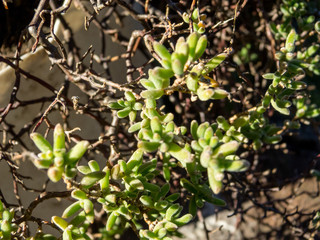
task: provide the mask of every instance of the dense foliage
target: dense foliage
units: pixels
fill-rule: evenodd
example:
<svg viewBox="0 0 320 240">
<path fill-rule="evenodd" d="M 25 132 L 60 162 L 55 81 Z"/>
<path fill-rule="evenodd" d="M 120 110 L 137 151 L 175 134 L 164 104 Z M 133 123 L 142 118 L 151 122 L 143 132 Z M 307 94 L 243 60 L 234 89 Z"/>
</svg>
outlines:
<svg viewBox="0 0 320 240">
<path fill-rule="evenodd" d="M 305 168 L 287 180 L 284 176 L 274 180 L 271 172 L 266 181 L 260 181 L 267 169 L 257 156 L 268 156 L 267 148 L 279 149 L 286 136 L 298 132 L 306 124 L 315 123 L 320 111 L 318 106 L 316 78 L 320 75 L 320 59 L 319 42 L 320 36 L 319 3 L 312 1 L 283 0 L 281 4 L 257 1 L 214 1 L 210 3 L 206 1 L 177 3 L 169 1 L 158 3 L 135 1 L 142 9 L 136 10 L 133 3 L 120 0 L 83 2 L 74 0 L 65 2 L 59 7 L 52 3 L 49 8 L 42 0 L 28 28 L 32 44 L 30 51 L 40 47 L 45 49 L 52 64 L 60 68 L 67 77 L 59 91 L 19 69 L 18 61 L 11 61 L 8 57 L 0 56 L 0 61 L 16 69 L 15 89 L 12 93 L 9 105 L 2 109 L 1 120 L 4 132 L 19 143 L 13 149 L 12 140 L 1 144 L 1 160 L 6 161 L 11 168 L 16 168 L 12 159 L 20 152 L 24 152 L 37 168 L 45 170 L 50 181 L 54 182 L 65 181 L 65 192 L 47 192 L 46 197 L 39 197 L 27 208 L 8 203 L 3 197 L 0 203 L 0 236 L 4 239 L 104 239 L 116 238 L 128 231 L 141 239 L 161 239 L 168 240 L 180 235 L 179 228 L 196 218 L 204 204 L 208 203 L 232 210 L 243 217 L 249 211 L 241 204 L 250 200 L 266 214 L 271 211 L 283 219 L 283 230 L 271 229 L 269 235 L 274 231 L 291 237 L 286 228 L 297 228 L 301 230 L 300 237 L 308 238 L 316 236 L 320 213 L 296 211 L 298 218 L 293 220 L 276 206 L 269 194 L 269 189 L 282 186 L 297 179 L 320 175 L 316 164 L 306 164 Z M 81 57 L 74 38 L 59 40 L 54 33 L 54 23 L 63 12 L 68 12 L 72 3 L 88 14 L 84 24 L 87 28 L 94 24 L 103 35 L 111 34 L 115 42 L 126 47 L 126 52 L 118 57 L 126 59 L 127 83 L 121 84 L 110 73 L 109 63 L 118 58 L 111 58 L 104 49 L 98 56 L 91 47 Z M 51 104 L 36 118 L 17 133 L 5 119 L 9 112 L 32 102 L 18 100 L 16 96 L 21 74 L 55 91 L 53 97 L 34 100 Z M 101 128 L 100 139 L 83 139 L 70 130 L 70 111 L 91 116 Z M 43 200 L 59 197 L 72 199 L 72 203 L 64 210 L 61 216 L 52 216 L 51 223 L 31 216 L 33 209 Z M 120 20 L 128 15 L 142 24 L 144 29 L 133 31 L 129 39 L 117 32 L 108 31 L 108 19 L 113 15 Z M 86 99 L 71 98 L 68 92 L 70 83 L 77 85 L 87 95 Z M 134 66 L 133 57 L 139 49 L 147 58 L 147 62 L 138 67 Z M 27 147 L 21 137 L 29 132 L 32 140 L 41 153 Z M 37 131 L 44 123 L 48 124 L 45 136 L 53 129 L 53 144 Z M 61 122 L 50 122 L 50 114 L 56 111 L 61 113 Z M 42 225 L 49 225 L 60 233 L 51 235 L 42 230 Z M 30 190 L 22 181 L 24 177 L 11 170 L 15 181 Z M 30 234 L 26 222 L 35 222 L 38 226 L 36 233 Z M 22 44 L 29 37 L 20 38 L 15 57 L 19 58 Z M 93 62 L 103 67 L 103 74 L 95 71 Z M 264 203 L 260 194 L 270 199 Z M 52 36 L 53 42 L 47 40 L 46 34 Z M 86 58 L 91 59 L 88 65 L 84 64 Z M 102 161 L 96 156 L 101 153 L 103 157 Z M 76 143 L 71 147 L 70 140 Z M 70 30 L 65 22 L 64 28 Z"/>
</svg>

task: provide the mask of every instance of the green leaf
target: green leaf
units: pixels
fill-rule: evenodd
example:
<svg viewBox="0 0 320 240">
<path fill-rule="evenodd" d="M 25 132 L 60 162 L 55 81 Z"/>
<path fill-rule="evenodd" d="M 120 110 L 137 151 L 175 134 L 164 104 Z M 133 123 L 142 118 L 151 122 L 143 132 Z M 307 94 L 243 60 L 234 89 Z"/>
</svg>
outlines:
<svg viewBox="0 0 320 240">
<path fill-rule="evenodd" d="M 90 143 L 87 141 L 80 141 L 73 147 L 72 147 L 66 155 L 65 157 L 66 161 L 68 164 L 72 164 L 80 160 L 81 158 L 87 150 Z"/>
<path fill-rule="evenodd" d="M 65 221 L 65 220 L 60 217 L 56 216 L 53 216 L 51 219 L 52 222 L 62 230 L 64 231 L 67 227 L 68 227 L 69 223 Z"/>
<path fill-rule="evenodd" d="M 190 152 L 183 148 L 182 148 L 176 144 L 172 142 L 170 143 L 169 144 L 169 151 L 167 152 L 171 153 L 169 154 L 184 164 L 190 162 L 192 162 L 192 156 Z"/>
<path fill-rule="evenodd" d="M 71 229 L 67 228 L 63 231 L 62 239 L 65 240 L 72 240 L 73 239 L 72 234 L 72 233 Z"/>
<path fill-rule="evenodd" d="M 176 231 L 178 227 L 175 223 L 171 222 L 166 222 L 165 225 L 165 229 L 166 229 L 171 232 Z"/>
<path fill-rule="evenodd" d="M 145 181 L 146 182 L 143 182 L 144 189 L 147 191 L 154 193 L 158 193 L 160 191 L 160 187 L 159 186 Z"/>
<path fill-rule="evenodd" d="M 263 74 L 262 77 L 265 79 L 271 80 L 274 79 L 274 73 L 265 73 L 267 74 Z"/>
<path fill-rule="evenodd" d="M 84 210 L 85 213 L 88 214 L 92 211 L 93 211 L 93 204 L 91 200 L 87 199 L 84 199 L 80 201 L 80 205 Z"/>
<path fill-rule="evenodd" d="M 50 143 L 40 134 L 35 132 L 30 134 L 30 137 L 33 141 L 37 147 L 41 152 L 46 153 L 49 151 L 53 152 L 53 149 Z"/>
<path fill-rule="evenodd" d="M 212 148 L 210 146 L 206 146 L 203 150 L 200 156 L 200 161 L 201 165 L 205 168 L 207 168 L 209 164 L 209 162 L 211 159 L 213 152 L 212 153 Z"/>
<path fill-rule="evenodd" d="M 184 225 L 188 223 L 193 219 L 193 215 L 191 214 L 185 214 L 185 215 L 179 218 L 174 220 L 173 222 L 178 226 L 179 226 L 179 227 Z"/>
<path fill-rule="evenodd" d="M 146 195 L 142 195 L 139 199 L 142 204 L 148 207 L 152 207 L 154 206 L 154 202 L 151 197 L 150 197 Z"/>
<path fill-rule="evenodd" d="M 98 172 L 92 172 L 85 175 L 82 179 L 80 183 L 85 188 L 89 188 L 93 186 L 96 182 L 103 178 L 106 174 L 107 173 L 100 171 L 96 171 Z"/>
<path fill-rule="evenodd" d="M 34 159 L 33 162 L 36 167 L 40 169 L 47 169 L 53 164 L 53 160 L 51 159 Z"/>
<path fill-rule="evenodd" d="M 77 169 L 80 173 L 84 174 L 88 174 L 88 173 L 92 172 L 92 171 L 89 166 L 88 166 L 81 165 L 77 166 Z"/>
<path fill-rule="evenodd" d="M 286 40 L 285 47 L 288 52 L 293 52 L 295 47 L 295 44 L 294 46 L 297 36 L 295 30 L 292 29 L 288 35 Z"/>
<path fill-rule="evenodd" d="M 109 108 L 114 109 L 122 109 L 125 107 L 123 106 L 117 102 L 110 102 L 108 105 Z"/>
<path fill-rule="evenodd" d="M 60 168 L 53 166 L 51 166 L 48 170 L 47 174 L 48 174 L 49 179 L 53 182 L 57 182 L 62 178 L 63 170 Z"/>
<path fill-rule="evenodd" d="M 209 128 L 210 126 L 208 122 L 203 122 L 205 123 L 201 123 L 200 126 L 198 126 L 196 133 L 197 139 L 205 137 L 204 136 L 204 134 L 208 127 Z"/>
<path fill-rule="evenodd" d="M 92 172 L 99 171 L 100 171 L 100 167 L 98 163 L 96 163 L 98 162 L 94 160 L 90 160 L 88 163 L 88 165 L 90 169 Z"/>
<path fill-rule="evenodd" d="M 154 159 L 148 162 L 144 163 L 138 168 L 137 173 L 142 174 L 140 175 L 144 176 L 148 173 L 153 171 L 156 167 L 157 163 L 157 159 Z"/>
<path fill-rule="evenodd" d="M 195 185 L 191 183 L 191 182 L 184 178 L 181 178 L 180 180 L 180 184 L 183 188 L 187 189 L 190 193 L 192 193 L 196 194 L 198 191 Z"/>
<path fill-rule="evenodd" d="M 120 214 L 114 211 L 109 215 L 109 216 L 107 220 L 106 226 L 106 230 L 109 231 L 111 230 L 117 219 L 119 215 Z"/>
<path fill-rule="evenodd" d="M 202 101 L 206 101 L 212 98 L 213 98 L 214 92 L 215 91 L 211 88 L 203 88 L 201 87 L 197 89 L 197 94 L 200 100 Z"/>
<path fill-rule="evenodd" d="M 271 104 L 273 108 L 279 112 L 284 115 L 290 115 L 290 112 L 288 108 L 283 108 L 279 107 L 275 101 L 273 100 L 275 99 L 271 99 Z"/>
<path fill-rule="evenodd" d="M 209 183 L 210 185 L 210 187 L 215 194 L 221 193 L 220 192 L 222 188 L 222 183 L 221 181 L 216 179 L 216 175 L 218 174 L 216 170 L 213 168 L 209 166 L 207 169 Z"/>
<path fill-rule="evenodd" d="M 71 197 L 75 199 L 80 200 L 87 199 L 86 193 L 78 189 L 76 189 L 71 192 Z"/>
<path fill-rule="evenodd" d="M 239 143 L 236 141 L 231 141 L 224 144 L 223 144 L 214 150 L 212 155 L 215 156 L 219 156 L 217 155 L 222 154 L 224 156 L 226 156 L 232 154 L 237 151 L 237 150 L 239 147 Z"/>
<path fill-rule="evenodd" d="M 120 206 L 118 210 L 116 211 L 123 216 L 128 220 L 131 220 L 132 216 L 131 214 L 125 206 Z"/>
<path fill-rule="evenodd" d="M 68 218 L 74 214 L 82 208 L 80 205 L 80 201 L 76 201 L 78 202 L 75 202 L 66 208 L 62 214 L 62 218 Z"/>
<path fill-rule="evenodd" d="M 82 211 L 70 221 L 70 225 L 71 224 L 76 227 L 83 223 L 86 219 L 84 211 Z"/>
<path fill-rule="evenodd" d="M 101 191 L 102 190 L 108 190 L 109 188 L 109 181 L 111 173 L 111 171 L 109 167 L 105 167 L 103 170 L 106 174 L 99 182 Z"/>
<path fill-rule="evenodd" d="M 198 138 L 197 131 L 199 126 L 197 121 L 196 120 L 192 120 L 191 122 L 190 129 L 191 134 L 193 138 L 193 139 L 197 140 Z"/>
<path fill-rule="evenodd" d="M 142 182 L 138 179 L 133 179 L 127 184 L 129 184 L 131 188 L 130 187 L 130 191 L 133 191 L 137 189 L 137 190 L 142 191 L 144 190 L 144 186 Z"/>
<path fill-rule="evenodd" d="M 178 58 L 180 57 L 176 57 L 172 62 L 172 69 L 174 73 L 180 76 L 182 76 L 184 72 L 184 63 Z M 174 54 L 173 56 L 175 56 Z"/>
<path fill-rule="evenodd" d="M 217 67 L 225 60 L 228 55 L 227 53 L 221 53 L 217 55 L 210 59 L 205 65 L 205 70 L 201 73 L 204 75 L 210 72 Z"/>
<path fill-rule="evenodd" d="M 132 133 L 137 131 L 141 129 L 141 122 L 137 122 L 139 123 L 136 123 L 130 126 L 128 130 L 129 133 Z"/>
<path fill-rule="evenodd" d="M 155 86 L 154 84 L 151 80 L 147 79 L 141 79 L 140 82 L 143 86 L 144 87 L 149 90 L 153 90 L 157 88 Z"/>
<path fill-rule="evenodd" d="M 174 216 L 179 214 L 181 212 L 182 208 L 177 202 L 176 204 L 172 204 L 166 211 L 165 218 L 168 222 L 169 221 L 173 220 Z"/>
<path fill-rule="evenodd" d="M 268 144 L 276 144 L 282 140 L 282 136 L 280 135 L 276 135 L 274 136 L 264 136 L 262 140 L 264 140 L 262 141 Z"/>
<path fill-rule="evenodd" d="M 165 46 L 158 42 L 154 41 L 153 43 L 153 47 L 155 51 L 159 56 L 162 60 L 163 59 L 170 61 L 171 57 L 171 55 Z"/>
<path fill-rule="evenodd" d="M 63 128 L 61 124 L 57 124 L 55 127 L 54 132 L 54 144 L 53 149 L 56 150 L 65 149 L 65 134 Z"/>
<path fill-rule="evenodd" d="M 127 167 L 128 171 L 131 171 L 134 167 L 138 165 L 139 162 L 141 162 L 143 155 L 143 150 L 141 149 L 137 149 L 131 156 L 127 163 Z"/>
<path fill-rule="evenodd" d="M 189 48 L 189 59 L 190 61 L 194 61 L 195 59 L 195 52 L 198 40 L 199 40 L 200 34 L 196 32 L 191 33 L 188 37 L 187 40 L 187 41 Z"/>
<path fill-rule="evenodd" d="M 213 90 L 213 94 L 211 98 L 217 100 L 222 99 L 230 95 L 229 94 L 226 90 L 224 90 L 219 88 L 216 88 Z"/>
<path fill-rule="evenodd" d="M 153 152 L 157 150 L 160 145 L 160 143 L 158 142 L 151 142 L 143 141 L 139 141 L 138 144 L 138 148 L 142 149 L 147 152 Z"/>
<path fill-rule="evenodd" d="M 165 200 L 169 202 L 173 202 L 177 200 L 180 196 L 180 193 L 174 193 L 165 198 Z"/>
<path fill-rule="evenodd" d="M 196 60 L 202 56 L 206 49 L 207 45 L 207 37 L 206 35 L 202 35 L 199 39 L 197 43 L 195 51 L 194 60 Z"/>
<path fill-rule="evenodd" d="M 152 118 L 150 124 L 150 126 L 152 130 L 152 132 L 157 133 L 159 133 L 161 136 L 162 132 L 162 124 L 157 116 L 156 116 Z"/>
<path fill-rule="evenodd" d="M 142 91 L 140 95 L 144 98 L 147 99 L 151 98 L 152 99 L 158 99 L 163 96 L 164 92 L 162 89 L 158 89 L 154 90 L 148 90 Z"/>
<path fill-rule="evenodd" d="M 241 172 L 245 171 L 250 167 L 250 163 L 246 160 L 223 160 L 224 169 L 227 171 L 232 172 Z"/>
<path fill-rule="evenodd" d="M 130 113 L 132 109 L 130 108 L 132 107 L 127 107 L 123 109 L 118 111 L 117 114 L 117 115 L 119 118 L 123 118 L 127 117 Z"/>
<path fill-rule="evenodd" d="M 307 84 L 305 82 L 301 81 L 292 81 L 291 83 L 287 85 L 288 88 L 294 90 L 302 90 L 307 88 Z"/>
<path fill-rule="evenodd" d="M 136 101 L 135 97 L 133 93 L 129 91 L 126 91 L 125 94 L 126 101 L 127 100 L 130 102 L 135 102 Z"/>
<path fill-rule="evenodd" d="M 152 79 L 170 79 L 174 74 L 174 73 L 171 69 L 167 69 L 159 67 L 158 67 L 153 68 L 155 69 L 149 70 L 149 74 Z"/>
</svg>

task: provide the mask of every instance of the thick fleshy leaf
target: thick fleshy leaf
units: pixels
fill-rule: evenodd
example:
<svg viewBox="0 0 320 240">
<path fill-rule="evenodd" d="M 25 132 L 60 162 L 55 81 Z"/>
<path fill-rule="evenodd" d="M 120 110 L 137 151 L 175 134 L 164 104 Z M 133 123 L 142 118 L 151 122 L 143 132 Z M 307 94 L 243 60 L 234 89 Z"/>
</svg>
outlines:
<svg viewBox="0 0 320 240">
<path fill-rule="evenodd" d="M 106 225 L 106 230 L 109 231 L 110 231 L 115 223 L 117 218 L 118 218 L 119 215 L 120 214 L 115 211 L 113 211 L 108 217 L 108 219 Z"/>
<path fill-rule="evenodd" d="M 203 88 L 201 87 L 197 89 L 197 94 L 200 100 L 202 101 L 206 101 L 212 98 L 213 98 L 214 92 L 215 94 L 214 89 L 210 88 Z"/>
<path fill-rule="evenodd" d="M 246 160 L 224 160 L 224 166 L 226 171 L 233 172 L 240 172 L 245 171 L 250 167 L 250 163 Z"/>
<path fill-rule="evenodd" d="M 139 141 L 138 144 L 138 148 L 140 148 L 147 152 L 152 152 L 157 150 L 160 145 L 160 143 L 158 142 L 151 142 L 143 141 Z"/>
<path fill-rule="evenodd" d="M 110 102 L 108 105 L 109 108 L 114 109 L 122 109 L 125 107 L 123 106 L 117 102 Z"/>
<path fill-rule="evenodd" d="M 98 172 L 93 172 L 89 173 L 83 177 L 81 181 L 81 185 L 85 188 L 90 188 L 92 186 L 98 181 L 103 178 L 106 174 L 107 173 L 100 171 L 96 171 Z"/>
<path fill-rule="evenodd" d="M 139 199 L 142 204 L 148 207 L 152 207 L 154 206 L 154 202 L 151 197 L 147 196 L 148 195 L 144 195 L 139 198 Z"/>
<path fill-rule="evenodd" d="M 98 162 L 94 160 L 90 160 L 88 163 L 88 165 L 90 169 L 92 172 L 99 171 L 100 171 L 100 167 L 98 163 L 96 163 Z"/>
<path fill-rule="evenodd" d="M 106 167 L 102 170 L 107 174 L 99 181 L 100 187 L 100 188 L 103 192 L 103 190 L 108 190 L 109 188 L 109 181 L 111 173 L 111 172 L 110 168 Z"/>
<path fill-rule="evenodd" d="M 48 174 L 47 172 L 49 179 L 53 182 L 57 182 L 62 178 L 63 170 L 60 168 L 53 166 L 48 169 Z"/>
<path fill-rule="evenodd" d="M 154 41 L 153 43 L 153 47 L 155 51 L 160 57 L 162 59 L 169 60 L 170 62 L 171 56 L 171 55 L 165 46 L 158 42 Z"/>
<path fill-rule="evenodd" d="M 77 166 L 77 169 L 80 173 L 84 174 L 88 174 L 88 173 L 92 172 L 92 171 L 89 166 L 88 166 L 81 165 Z"/>
<path fill-rule="evenodd" d="M 286 50 L 289 52 L 293 52 L 295 47 L 294 45 L 297 37 L 297 35 L 295 31 L 295 30 L 292 29 L 288 36 L 287 37 L 285 45 Z"/>
<path fill-rule="evenodd" d="M 213 152 L 212 153 L 212 148 L 210 146 L 206 146 L 203 150 L 200 156 L 200 161 L 201 165 L 205 168 L 207 168 L 209 164 L 210 159 L 211 160 Z"/>
<path fill-rule="evenodd" d="M 274 79 L 274 73 L 265 73 L 267 74 L 263 74 L 262 77 L 265 79 L 271 80 Z"/>
<path fill-rule="evenodd" d="M 150 124 L 152 131 L 152 132 L 162 134 L 162 124 L 158 117 L 156 117 L 156 116 L 152 118 Z"/>
<path fill-rule="evenodd" d="M 165 224 L 165 228 L 170 232 L 176 231 L 178 228 L 178 227 L 175 223 L 171 222 L 166 222 Z"/>
<path fill-rule="evenodd" d="M 84 154 L 87 151 L 88 147 L 91 144 L 87 141 L 79 141 L 75 146 L 70 149 L 68 153 L 67 153 L 65 158 L 68 164 L 72 164 L 80 160 L 80 159 Z"/>
<path fill-rule="evenodd" d="M 53 145 L 54 150 L 66 149 L 65 148 L 65 134 L 63 128 L 61 124 L 57 124 L 55 127 L 54 132 L 54 147 Z"/>
<path fill-rule="evenodd" d="M 197 140 L 198 138 L 197 131 L 199 126 L 197 121 L 196 120 L 192 120 L 190 126 L 190 131 L 193 138 L 193 139 Z"/>
<path fill-rule="evenodd" d="M 177 215 L 181 212 L 182 208 L 178 203 L 171 205 L 166 211 L 165 218 L 167 221 L 171 221 L 173 219 L 175 215 Z"/>
<path fill-rule="evenodd" d="M 180 76 L 183 75 L 184 71 L 184 65 L 182 61 L 177 57 L 172 61 L 172 69 L 174 73 Z"/>
<path fill-rule="evenodd" d="M 80 200 L 87 199 L 86 193 L 78 189 L 76 189 L 72 191 L 71 194 L 72 198 Z"/>
<path fill-rule="evenodd" d="M 205 137 L 204 136 L 204 134 L 208 127 L 209 128 L 210 126 L 208 122 L 203 122 L 205 123 L 201 123 L 200 125 L 197 129 L 196 134 L 198 139 L 201 138 Z"/>
<path fill-rule="evenodd" d="M 200 34 L 196 32 L 191 33 L 188 37 L 187 40 L 187 41 L 189 48 L 189 60 L 191 61 L 195 60 L 195 52 L 198 41 L 200 37 Z"/>
<path fill-rule="evenodd" d="M 125 94 L 125 99 L 131 102 L 135 102 L 136 99 L 135 98 L 134 94 L 132 92 L 128 91 L 126 91 Z"/>
<path fill-rule="evenodd" d="M 221 53 L 215 56 L 211 59 L 205 64 L 205 71 L 204 69 L 203 74 L 206 74 L 210 72 L 217 67 L 225 60 L 228 55 L 227 53 Z"/>
<path fill-rule="evenodd" d="M 67 227 L 68 227 L 69 223 L 65 221 L 65 220 L 60 217 L 56 216 L 53 216 L 51 219 L 52 222 L 62 230 L 64 231 Z"/>
<path fill-rule="evenodd" d="M 51 145 L 41 134 L 37 133 L 32 133 L 31 135 L 30 133 L 30 137 L 33 141 L 37 147 L 41 152 L 46 153 L 49 151 L 53 152 L 53 149 Z"/>
<path fill-rule="evenodd" d="M 237 151 L 237 150 L 239 147 L 239 143 L 236 141 L 232 141 L 225 143 L 220 146 L 214 150 L 212 156 L 219 156 L 217 155 L 222 154 L 224 156 L 226 156 L 232 154 Z"/>
<path fill-rule="evenodd" d="M 93 210 L 93 205 L 92 201 L 88 199 L 85 199 L 80 201 L 80 205 L 84 210 L 86 214 L 87 214 Z"/>
<path fill-rule="evenodd" d="M 149 90 L 157 89 L 156 88 L 154 84 L 151 80 L 147 79 L 141 79 L 140 82 L 143 86 L 144 87 Z"/>
<path fill-rule="evenodd" d="M 220 192 L 222 188 L 222 182 L 219 180 L 217 180 L 215 175 L 217 174 L 216 170 L 214 168 L 210 167 L 208 167 L 207 170 L 209 183 L 210 185 L 210 187 L 215 194 L 221 193 Z"/>
<path fill-rule="evenodd" d="M 34 158 L 33 162 L 36 167 L 40 169 L 48 169 L 53 163 L 53 159 L 37 159 L 39 158 L 35 159 Z"/>
<path fill-rule="evenodd" d="M 122 109 L 117 112 L 117 116 L 120 118 L 124 118 L 128 116 L 129 115 L 131 111 L 131 107 L 127 107 L 123 109 Z"/>
<path fill-rule="evenodd" d="M 217 88 L 216 88 L 214 89 L 213 90 L 213 94 L 211 98 L 217 100 L 225 98 L 230 95 L 229 94 L 226 90 L 225 90 Z"/>
<path fill-rule="evenodd" d="M 163 96 L 164 92 L 162 89 L 158 89 L 154 90 L 148 90 L 142 91 L 140 95 L 144 98 L 147 99 L 151 98 L 152 99 L 157 99 Z"/>
<path fill-rule="evenodd" d="M 188 223 L 193 219 L 193 215 L 191 214 L 185 214 L 185 215 L 181 217 L 174 220 L 173 222 L 179 226 L 179 227 L 184 225 Z"/>
<path fill-rule="evenodd" d="M 192 162 L 192 156 L 190 152 L 183 148 L 182 148 L 176 144 L 172 142 L 170 143 L 169 144 L 169 151 L 167 152 L 171 153 L 169 154 L 184 164 L 190 162 Z"/>
<path fill-rule="evenodd" d="M 196 60 L 202 56 L 206 49 L 207 45 L 207 37 L 206 35 L 202 35 L 199 39 L 197 43 L 195 51 L 194 60 Z"/>
<path fill-rule="evenodd" d="M 82 208 L 80 205 L 80 201 L 76 201 L 78 202 L 75 202 L 66 208 L 62 214 L 62 218 L 68 218 L 73 215 Z"/>
<path fill-rule="evenodd" d="M 282 108 L 277 105 L 276 100 L 275 102 L 272 98 L 271 100 L 271 104 L 273 108 L 282 114 L 286 115 L 290 115 L 290 110 L 287 108 Z"/>
</svg>

